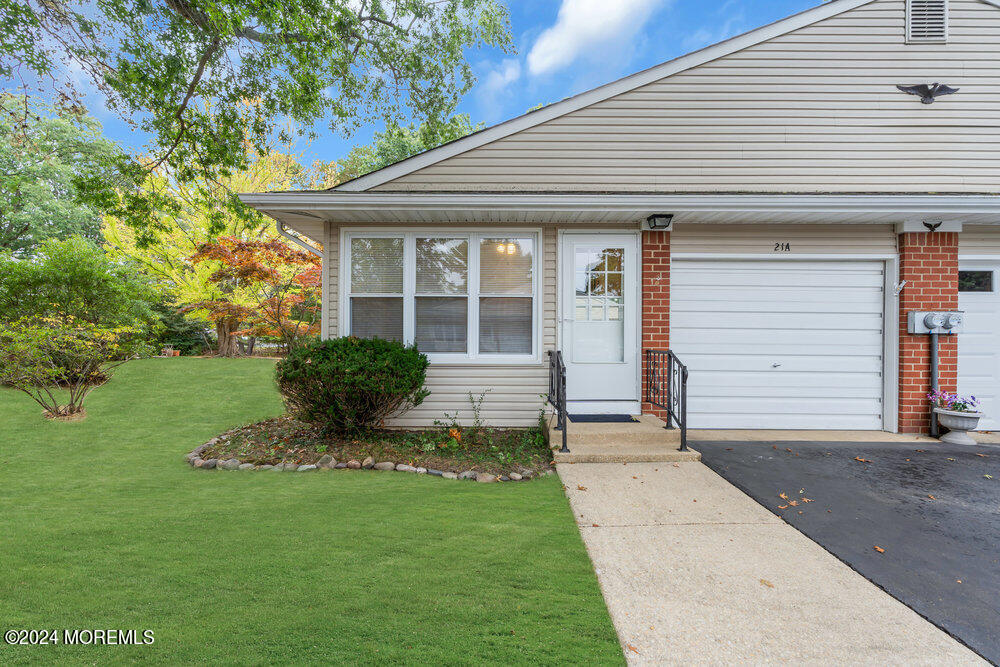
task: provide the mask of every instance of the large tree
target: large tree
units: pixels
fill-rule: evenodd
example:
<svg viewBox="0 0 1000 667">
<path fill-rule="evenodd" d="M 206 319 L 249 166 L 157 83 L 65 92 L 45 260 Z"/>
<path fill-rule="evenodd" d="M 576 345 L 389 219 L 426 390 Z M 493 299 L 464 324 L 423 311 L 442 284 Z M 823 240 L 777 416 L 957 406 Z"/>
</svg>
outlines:
<svg viewBox="0 0 1000 667">
<path fill-rule="evenodd" d="M 310 134 L 322 122 L 332 131 L 349 132 L 362 123 L 380 119 L 391 124 L 414 116 L 435 124 L 445 119 L 474 81 L 464 50 L 485 44 L 506 49 L 510 43 L 506 8 L 494 0 L 137 0 L 30 0 L 0 3 L 0 76 L 7 79 L 46 82 L 66 105 L 77 105 L 80 98 L 72 80 L 83 76 L 104 96 L 107 107 L 151 136 L 150 154 L 140 160 L 145 168 L 164 167 L 180 182 L 219 178 L 246 165 L 247 144 L 261 152 L 285 118 L 295 122 L 293 133 Z M 120 205 L 144 243 L 154 237 L 144 227 L 162 202 L 148 202 L 148 189 L 126 190 Z"/>
<path fill-rule="evenodd" d="M 406 126 L 391 124 L 382 132 L 376 132 L 371 143 L 353 147 L 345 158 L 336 162 L 336 181 L 341 182 L 359 177 L 440 145 L 463 137 L 484 127 L 483 123 L 473 124 L 467 114 L 457 114 L 444 123 L 412 123 Z"/>
<path fill-rule="evenodd" d="M 30 254 L 40 243 L 49 238 L 67 238 L 76 234 L 98 241 L 101 211 L 83 194 L 97 183 L 113 183 L 122 175 L 117 170 L 123 152 L 118 145 L 102 136 L 100 124 L 92 117 L 64 108 L 54 108 L 35 99 L 0 93 L 0 228 L 0 250 L 8 250 L 19 256 Z M 12 120 L 18 114 L 27 114 L 27 120 L 19 125 Z"/>
</svg>

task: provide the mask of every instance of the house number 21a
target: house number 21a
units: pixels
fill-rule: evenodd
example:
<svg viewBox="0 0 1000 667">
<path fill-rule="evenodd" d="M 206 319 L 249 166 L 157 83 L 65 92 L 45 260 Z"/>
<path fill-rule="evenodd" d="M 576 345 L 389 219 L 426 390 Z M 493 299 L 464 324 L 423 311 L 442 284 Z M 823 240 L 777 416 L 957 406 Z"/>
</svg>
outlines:
<svg viewBox="0 0 1000 667">
<path fill-rule="evenodd" d="M 791 252 L 790 242 L 776 242 L 774 245 L 774 252 Z"/>
</svg>

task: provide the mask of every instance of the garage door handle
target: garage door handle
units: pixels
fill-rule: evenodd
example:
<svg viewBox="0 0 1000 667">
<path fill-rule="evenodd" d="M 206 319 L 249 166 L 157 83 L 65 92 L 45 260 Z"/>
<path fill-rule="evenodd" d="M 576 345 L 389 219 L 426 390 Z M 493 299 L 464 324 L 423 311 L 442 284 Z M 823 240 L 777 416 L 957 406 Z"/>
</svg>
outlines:
<svg viewBox="0 0 1000 667">
<path fill-rule="evenodd" d="M 781 366 L 781 363 L 772 363 L 772 368 L 776 368 Z"/>
</svg>

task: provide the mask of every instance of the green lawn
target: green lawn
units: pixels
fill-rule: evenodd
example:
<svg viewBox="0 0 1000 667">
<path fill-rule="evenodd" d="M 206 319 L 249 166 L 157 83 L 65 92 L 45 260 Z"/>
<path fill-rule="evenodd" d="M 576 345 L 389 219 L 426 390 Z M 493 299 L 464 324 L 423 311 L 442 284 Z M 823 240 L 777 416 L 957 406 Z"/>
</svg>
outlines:
<svg viewBox="0 0 1000 667">
<path fill-rule="evenodd" d="M 149 359 L 129 364 L 88 398 L 86 419 L 73 424 L 44 421 L 37 406 L 13 390 L 0 389 L 0 628 L 117 628 L 155 631 L 153 646 L 0 647 L 0 663 L 47 661 L 101 663 L 112 661 L 247 663 L 373 662 L 385 663 L 556 662 L 621 663 L 622 655 L 589 562 L 557 477 L 517 484 L 487 485 L 396 473 L 330 471 L 298 473 L 200 471 L 189 468 L 182 455 L 221 430 L 282 412 L 268 360 Z"/>
</svg>

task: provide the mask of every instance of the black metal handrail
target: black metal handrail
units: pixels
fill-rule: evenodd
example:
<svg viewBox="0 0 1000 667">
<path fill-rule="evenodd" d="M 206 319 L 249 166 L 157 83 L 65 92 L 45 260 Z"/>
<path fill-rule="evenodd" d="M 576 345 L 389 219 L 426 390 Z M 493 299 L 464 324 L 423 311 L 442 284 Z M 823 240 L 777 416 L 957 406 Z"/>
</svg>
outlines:
<svg viewBox="0 0 1000 667">
<path fill-rule="evenodd" d="M 680 451 L 687 451 L 687 391 L 688 369 L 671 350 L 645 349 L 645 402 L 664 409 L 667 413 L 666 428 L 673 429 L 675 421 L 681 432 Z"/>
<path fill-rule="evenodd" d="M 561 352 L 557 350 L 549 350 L 548 354 L 549 358 L 549 388 L 547 400 L 555 409 L 557 418 L 556 429 L 562 431 L 562 445 L 559 451 L 563 453 L 569 452 L 567 444 L 567 434 L 566 379 L 566 371 Z"/>
</svg>

